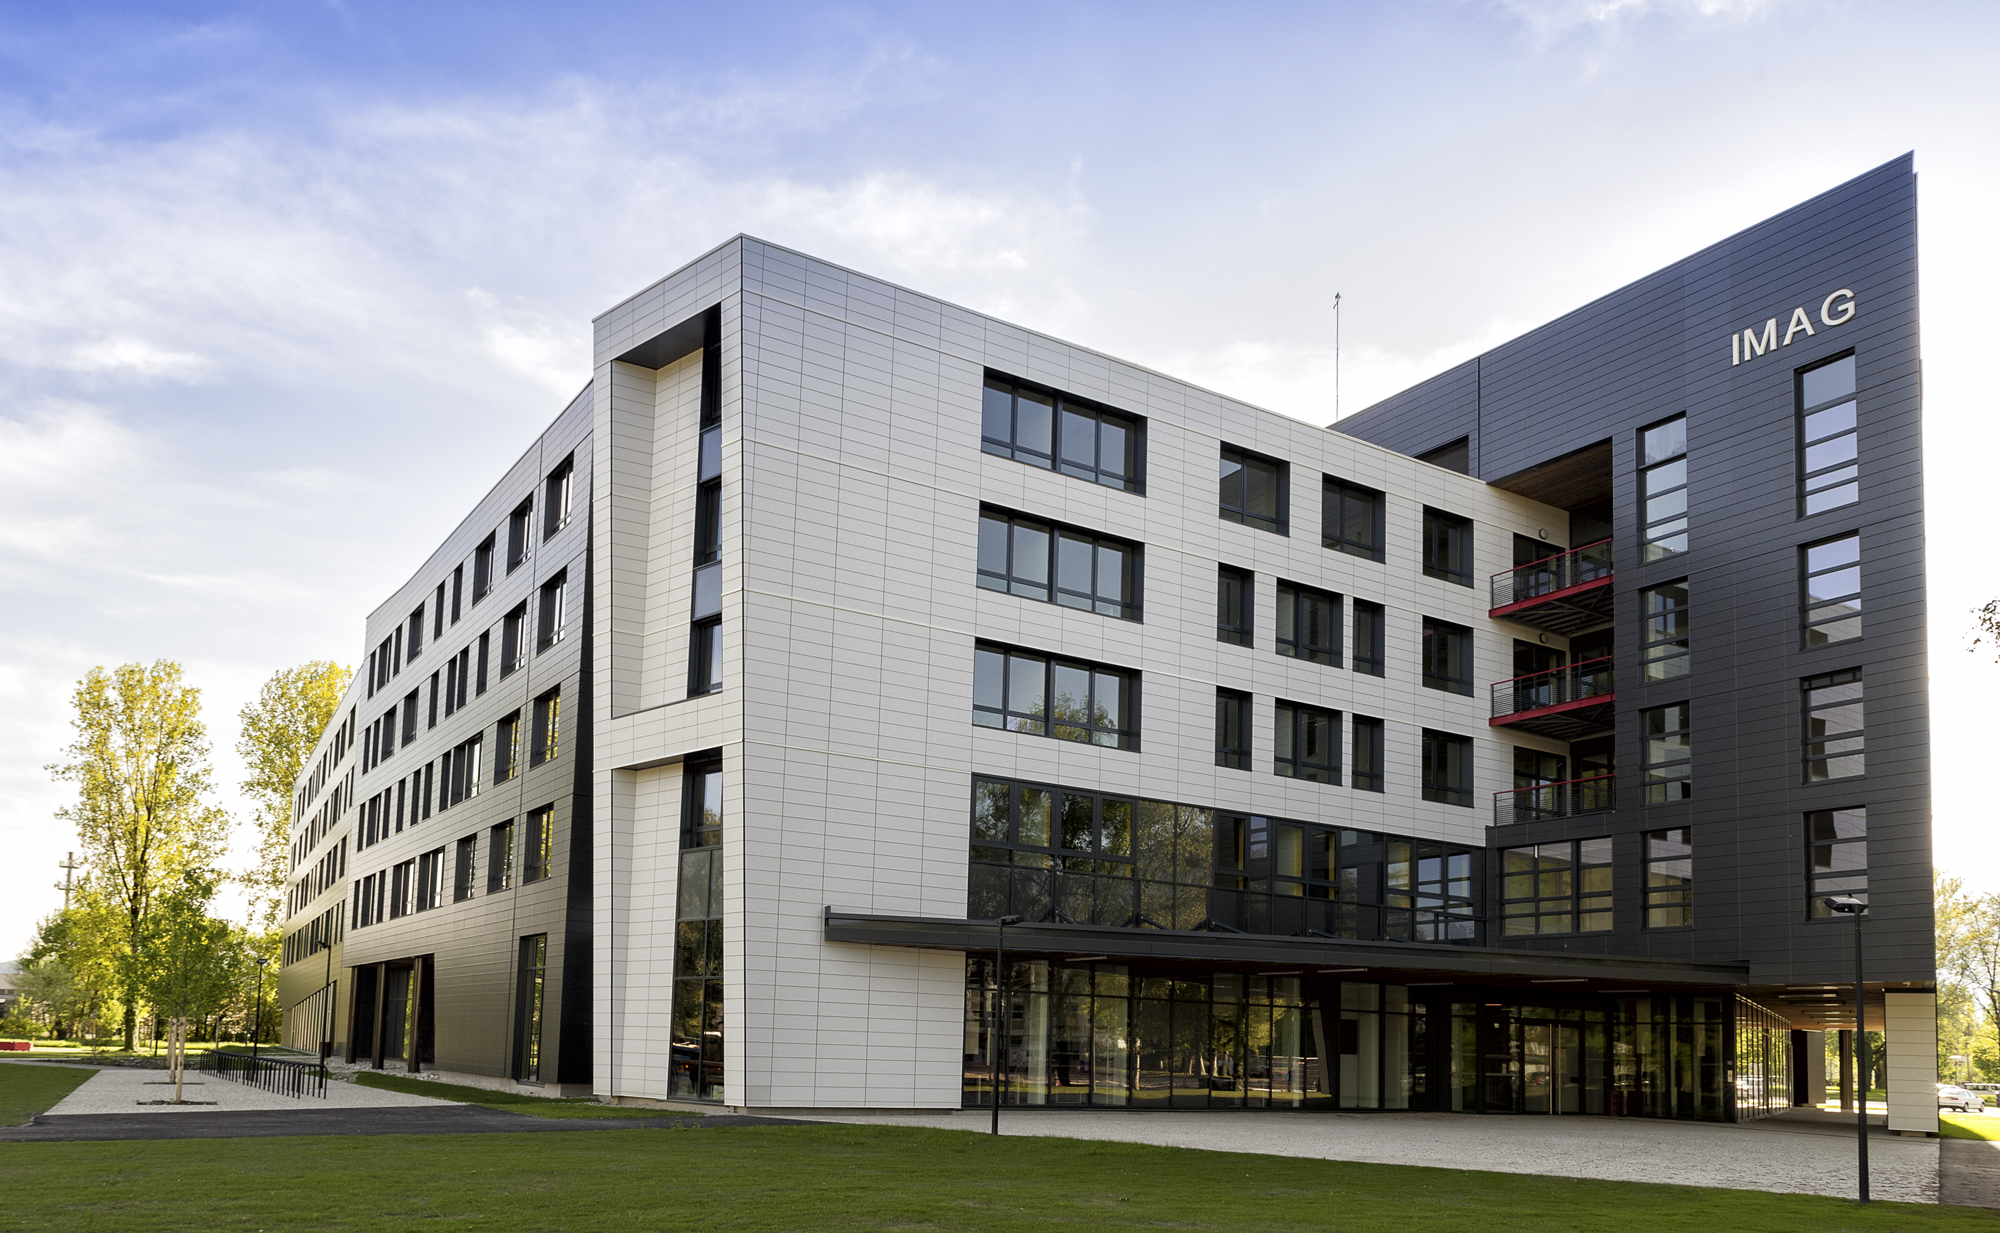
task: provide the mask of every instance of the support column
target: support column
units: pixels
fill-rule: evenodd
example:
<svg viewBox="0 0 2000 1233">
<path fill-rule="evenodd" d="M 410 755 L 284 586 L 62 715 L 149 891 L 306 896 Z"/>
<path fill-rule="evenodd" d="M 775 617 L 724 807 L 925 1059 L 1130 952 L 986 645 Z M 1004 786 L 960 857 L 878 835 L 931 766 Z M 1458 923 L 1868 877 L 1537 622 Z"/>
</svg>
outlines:
<svg viewBox="0 0 2000 1233">
<path fill-rule="evenodd" d="M 1838 1031 L 1839 1077 L 1840 1108 L 1842 1112 L 1854 1112 L 1854 1064 L 1855 1058 L 1853 1046 L 1854 1035 L 1852 1030 L 1845 1029 Z"/>
<path fill-rule="evenodd" d="M 1824 1032 L 1804 1032 L 1802 1085 L 1807 1098 L 1803 1103 L 1816 1107 L 1826 1100 L 1826 1065 Z"/>
<path fill-rule="evenodd" d="M 1886 1056 L 1880 1072 L 1884 1075 L 1888 1109 L 1887 1127 L 1894 1134 L 1936 1136 L 1940 1127 L 1936 1100 L 1937 1064 L 1937 1041 L 1934 992 L 1885 992 L 1884 1031 Z"/>
<path fill-rule="evenodd" d="M 385 1042 L 383 1038 L 387 984 L 387 964 L 376 964 L 376 992 L 373 1011 L 373 1046 L 371 1067 L 378 1070 L 383 1069 Z"/>
<path fill-rule="evenodd" d="M 406 1033 L 405 1054 L 406 1069 L 411 1073 L 420 1073 L 419 1049 L 421 1006 L 421 992 L 425 966 L 425 957 L 419 955 L 413 961 L 408 1009 L 405 1026 Z"/>
</svg>

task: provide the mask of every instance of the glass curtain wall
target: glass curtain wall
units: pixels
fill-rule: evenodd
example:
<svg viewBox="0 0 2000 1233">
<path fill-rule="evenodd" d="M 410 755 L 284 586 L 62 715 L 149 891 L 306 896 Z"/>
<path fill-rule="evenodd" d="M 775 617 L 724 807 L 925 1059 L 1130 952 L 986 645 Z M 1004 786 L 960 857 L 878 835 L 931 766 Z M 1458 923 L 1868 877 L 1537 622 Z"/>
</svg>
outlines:
<svg viewBox="0 0 2000 1233">
<path fill-rule="evenodd" d="M 676 944 L 671 1031 L 670 1095 L 675 1098 L 718 1102 L 723 1099 L 724 1051 L 722 784 L 722 766 L 718 759 L 690 759 L 684 777 L 683 842 L 678 876 Z"/>
<path fill-rule="evenodd" d="M 1735 1006 L 1735 1067 L 1734 1104 L 1736 1121 L 1754 1120 L 1791 1108 L 1793 1098 L 1791 1032 L 1790 1023 L 1755 1003 L 1739 997 Z"/>
</svg>

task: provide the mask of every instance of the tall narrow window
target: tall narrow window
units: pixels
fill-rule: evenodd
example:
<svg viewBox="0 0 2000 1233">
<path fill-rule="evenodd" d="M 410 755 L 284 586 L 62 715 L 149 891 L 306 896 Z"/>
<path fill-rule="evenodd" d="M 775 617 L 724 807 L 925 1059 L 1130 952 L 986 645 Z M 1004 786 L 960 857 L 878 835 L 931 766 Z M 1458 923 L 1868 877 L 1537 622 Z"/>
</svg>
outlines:
<svg viewBox="0 0 2000 1233">
<path fill-rule="evenodd" d="M 1856 639 L 1862 635 L 1862 619 L 1860 534 L 1853 533 L 1801 549 L 1803 637 L 1806 649 Z"/>
<path fill-rule="evenodd" d="M 409 616 L 406 643 L 406 660 L 414 660 L 421 653 L 425 636 L 425 610 L 422 604 Z"/>
<path fill-rule="evenodd" d="M 554 873 L 553 852 L 555 819 L 553 805 L 546 805 L 528 814 L 522 880 L 525 885 L 552 877 Z"/>
<path fill-rule="evenodd" d="M 1425 729 L 1422 734 L 1422 795 L 1424 800 L 1471 808 L 1473 783 L 1472 762 L 1472 741 L 1466 737 Z"/>
<path fill-rule="evenodd" d="M 682 796 L 683 823 L 676 896 L 676 936 L 669 1029 L 672 1048 L 668 1094 L 680 1099 L 721 1100 L 724 1076 L 723 892 L 723 788 L 721 763 L 711 755 L 689 759 L 684 770 Z"/>
<path fill-rule="evenodd" d="M 1384 724 L 1381 719 L 1356 715 L 1351 718 L 1350 783 L 1354 789 L 1377 792 L 1385 791 L 1384 768 Z"/>
<path fill-rule="evenodd" d="M 1805 815 L 1808 916 L 1814 918 L 1832 917 L 1833 913 L 1823 902 L 1826 897 L 1848 896 L 1868 901 L 1867 817 L 1865 808 L 1853 808 L 1812 812 Z"/>
<path fill-rule="evenodd" d="M 1646 865 L 1645 898 L 1647 928 L 1671 928 L 1692 925 L 1692 849 L 1690 828 L 1682 827 L 1644 833 Z"/>
<path fill-rule="evenodd" d="M 1277 776 L 1337 785 L 1340 781 L 1339 749 L 1340 721 L 1338 712 L 1279 700 L 1274 709 L 1274 769 Z"/>
<path fill-rule="evenodd" d="M 538 651 L 545 651 L 564 637 L 566 618 L 566 571 L 560 571 L 541 586 L 538 632 Z"/>
<path fill-rule="evenodd" d="M 1643 538 L 1642 560 L 1649 562 L 1688 551 L 1688 482 L 1686 426 L 1685 416 L 1679 416 L 1641 432 L 1641 487 Z"/>
<path fill-rule="evenodd" d="M 508 781 L 515 777 L 519 768 L 519 740 L 520 712 L 516 711 L 500 719 L 497 727 L 494 770 L 494 780 L 496 784 Z"/>
<path fill-rule="evenodd" d="M 1473 586 L 1472 524 L 1471 519 L 1426 507 L 1423 514 L 1423 571 L 1425 575 L 1467 587 Z"/>
<path fill-rule="evenodd" d="M 558 755 L 561 702 L 560 687 L 542 693 L 535 701 L 533 715 L 533 732 L 531 740 L 530 766 L 538 766 L 554 758 Z"/>
<path fill-rule="evenodd" d="M 1422 685 L 1427 688 L 1465 695 L 1473 693 L 1473 636 L 1470 628 L 1427 617 L 1423 623 L 1422 644 Z"/>
<path fill-rule="evenodd" d="M 1644 710 L 1640 713 L 1643 748 L 1642 775 L 1646 804 L 1670 803 L 1691 798 L 1691 732 L 1689 704 L 1684 702 Z"/>
<path fill-rule="evenodd" d="M 1220 452 L 1220 515 L 1223 519 L 1281 534 L 1288 533 L 1287 506 L 1287 464 L 1226 445 Z"/>
<path fill-rule="evenodd" d="M 1276 650 L 1279 655 L 1331 666 L 1340 665 L 1340 598 L 1327 592 L 1282 582 L 1277 587 Z"/>
<path fill-rule="evenodd" d="M 1225 565 L 1219 568 L 1218 583 L 1217 636 L 1219 641 L 1247 647 L 1253 645 L 1253 576 L 1250 572 Z"/>
<path fill-rule="evenodd" d="M 1858 502 L 1858 436 L 1855 357 L 1851 354 L 1796 373 L 1799 430 L 1799 506 L 1802 517 Z"/>
<path fill-rule="evenodd" d="M 1380 562 L 1384 560 L 1384 498 L 1382 492 L 1329 477 L 1323 479 L 1322 507 L 1323 541 L 1326 548 Z"/>
<path fill-rule="evenodd" d="M 521 938 L 517 994 L 517 1055 L 515 1078 L 521 1083 L 536 1084 L 542 1083 L 542 1033 L 544 1013 L 544 986 L 547 957 L 547 934 Z"/>
<path fill-rule="evenodd" d="M 563 460 L 545 479 L 543 504 L 544 514 L 543 539 L 551 538 L 570 522 L 573 495 L 574 455 Z"/>
<path fill-rule="evenodd" d="M 1805 709 L 1804 757 L 1806 782 L 1854 777 L 1865 773 L 1865 735 L 1863 681 L 1859 668 L 1806 678 L 1802 683 Z"/>
<path fill-rule="evenodd" d="M 526 620 L 527 606 L 524 600 L 503 618 L 502 627 L 500 676 L 504 679 L 526 663 Z"/>
<path fill-rule="evenodd" d="M 491 638 L 491 629 L 481 633 L 477 643 L 477 651 L 475 693 L 482 696 L 488 689 L 488 669 Z"/>
<path fill-rule="evenodd" d="M 720 617 L 712 617 L 697 623 L 693 628 L 690 643 L 689 696 L 697 696 L 715 692 L 722 687 L 723 673 L 723 640 Z"/>
<path fill-rule="evenodd" d="M 1100 665 L 1047 656 L 1034 652 L 982 643 L 975 646 L 974 723 L 980 726 L 1128 750 L 1138 749 L 1137 698 L 1138 674 Z"/>
<path fill-rule="evenodd" d="M 423 854 L 418 858 L 414 910 L 420 912 L 435 909 L 442 903 L 442 881 L 446 852 L 445 848 L 439 847 Z"/>
<path fill-rule="evenodd" d="M 532 512 L 532 498 L 522 502 L 509 516 L 507 532 L 507 573 L 511 574 L 528 559 L 531 540 Z"/>
<path fill-rule="evenodd" d="M 488 839 L 487 875 L 487 893 L 492 894 L 512 889 L 514 862 L 513 854 L 514 823 L 510 820 L 490 828 Z"/>
<path fill-rule="evenodd" d="M 464 566 L 462 563 L 454 568 L 450 584 L 450 619 L 454 625 L 461 619 L 464 576 Z"/>
<path fill-rule="evenodd" d="M 1384 676 L 1386 671 L 1385 638 L 1386 616 L 1384 606 L 1370 601 L 1356 600 L 1353 604 L 1354 622 L 1353 643 L 1351 664 L 1354 671 L 1379 677 Z"/>
<path fill-rule="evenodd" d="M 444 628 L 446 607 L 446 599 L 448 583 L 442 582 L 437 587 L 432 603 L 432 627 L 431 636 L 433 641 L 441 639 Z"/>
<path fill-rule="evenodd" d="M 1251 694 L 1219 687 L 1216 692 L 1216 742 L 1215 765 L 1242 770 L 1251 770 Z"/>
<path fill-rule="evenodd" d="M 401 744 L 406 746 L 416 740 L 418 721 L 418 713 L 421 691 L 413 690 L 405 696 L 401 706 L 402 727 Z"/>
<path fill-rule="evenodd" d="M 494 566 L 495 536 L 490 535 L 475 549 L 472 604 L 476 604 L 492 591 L 494 583 Z"/>
<path fill-rule="evenodd" d="M 988 507 L 980 511 L 977 584 L 982 588 L 1124 619 L 1139 620 L 1139 570 L 1140 546 Z"/>
<path fill-rule="evenodd" d="M 1640 592 L 1643 679 L 1649 682 L 1666 680 L 1686 675 L 1689 667 L 1689 591 L 1686 579 L 1645 589 Z"/>
<path fill-rule="evenodd" d="M 989 371 L 985 380 L 982 417 L 982 451 L 1129 492 L 1143 491 L 1144 423 L 1141 419 Z"/>
<path fill-rule="evenodd" d="M 474 898 L 476 890 L 478 839 L 477 835 L 462 837 L 456 842 L 454 887 L 453 902 L 461 902 Z"/>
</svg>

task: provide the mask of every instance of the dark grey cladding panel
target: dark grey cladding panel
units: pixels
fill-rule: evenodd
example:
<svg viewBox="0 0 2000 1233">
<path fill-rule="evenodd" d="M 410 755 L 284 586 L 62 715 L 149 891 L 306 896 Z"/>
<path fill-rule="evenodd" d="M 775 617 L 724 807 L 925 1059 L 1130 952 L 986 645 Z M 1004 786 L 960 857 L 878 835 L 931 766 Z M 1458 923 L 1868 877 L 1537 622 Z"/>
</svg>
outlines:
<svg viewBox="0 0 2000 1233">
<path fill-rule="evenodd" d="M 714 309 L 705 309 L 647 339 L 615 357 L 615 361 L 652 369 L 658 369 L 702 348 L 707 319 Z"/>
<path fill-rule="evenodd" d="M 1465 436 L 1471 441 L 1473 452 L 1472 474 L 1481 474 L 1477 456 L 1479 404 L 1479 366 L 1477 360 L 1466 362 L 1356 414 L 1340 420 L 1332 427 L 1413 457 Z"/>
</svg>

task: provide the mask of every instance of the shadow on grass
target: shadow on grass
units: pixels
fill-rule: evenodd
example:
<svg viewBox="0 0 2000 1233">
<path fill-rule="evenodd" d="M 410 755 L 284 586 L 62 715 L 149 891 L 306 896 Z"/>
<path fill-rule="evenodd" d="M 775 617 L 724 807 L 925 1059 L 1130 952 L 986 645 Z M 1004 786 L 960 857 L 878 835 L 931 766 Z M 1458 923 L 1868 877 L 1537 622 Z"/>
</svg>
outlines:
<svg viewBox="0 0 2000 1233">
<path fill-rule="evenodd" d="M 15 1063 L 0 1065 L 0 1126 L 25 1125 L 37 1114 L 45 1112 L 97 1073 L 94 1069 L 71 1066 L 54 1067 Z"/>
</svg>

